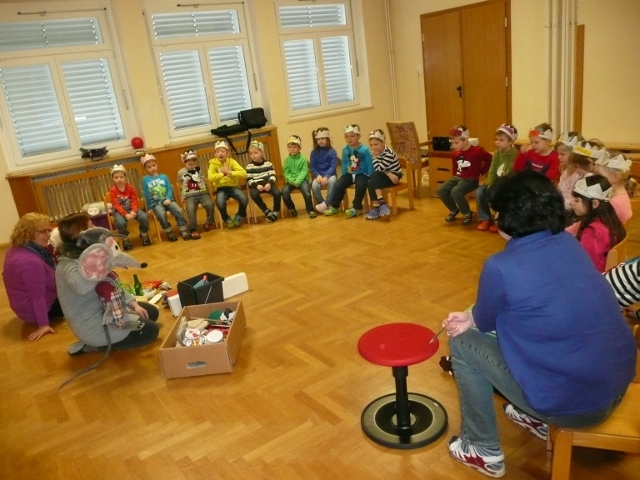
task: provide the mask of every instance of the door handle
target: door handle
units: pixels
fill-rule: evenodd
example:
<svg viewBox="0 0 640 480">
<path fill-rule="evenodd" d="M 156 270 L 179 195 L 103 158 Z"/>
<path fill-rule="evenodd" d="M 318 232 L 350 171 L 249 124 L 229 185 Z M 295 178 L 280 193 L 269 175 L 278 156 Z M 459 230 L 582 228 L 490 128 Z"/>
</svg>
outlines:
<svg viewBox="0 0 640 480">
<path fill-rule="evenodd" d="M 462 99 L 463 94 L 462 93 L 463 88 L 462 85 L 460 85 L 455 89 L 458 91 L 460 99 L 461 97 Z"/>
</svg>

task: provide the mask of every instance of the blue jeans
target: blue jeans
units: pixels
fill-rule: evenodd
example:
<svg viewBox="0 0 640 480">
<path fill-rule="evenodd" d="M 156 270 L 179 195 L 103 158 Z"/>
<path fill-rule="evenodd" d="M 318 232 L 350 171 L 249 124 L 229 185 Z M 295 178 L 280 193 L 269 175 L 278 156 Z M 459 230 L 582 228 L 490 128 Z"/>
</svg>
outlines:
<svg viewBox="0 0 640 480">
<path fill-rule="evenodd" d="M 313 194 L 317 203 L 321 203 L 324 202 L 324 198 L 322 194 L 322 188 L 320 182 L 318 182 L 317 178 L 314 178 L 311 187 Z M 327 189 L 327 198 L 329 198 L 336 181 L 336 177 L 337 176 L 333 175 L 328 178 Z"/>
<path fill-rule="evenodd" d="M 491 215 L 488 197 L 488 186 L 485 184 L 479 186 L 476 190 L 476 197 L 478 220 L 481 221 L 491 221 Z"/>
<path fill-rule="evenodd" d="M 233 187 L 218 187 L 216 194 L 216 204 L 224 222 L 227 222 L 231 219 L 227 212 L 227 200 L 231 198 L 235 199 L 239 205 L 238 215 L 242 218 L 246 218 L 246 212 L 248 204 L 248 198 L 239 188 Z"/>
<path fill-rule="evenodd" d="M 450 212 L 459 211 L 464 215 L 470 213 L 470 210 L 468 202 L 465 196 L 469 193 L 475 190 L 478 186 L 478 180 L 470 180 L 454 176 L 444 183 L 438 188 L 437 193 L 441 200 L 449 210 Z"/>
<path fill-rule="evenodd" d="M 338 178 L 331 195 L 327 197 L 326 203 L 334 208 L 338 208 L 343 200 L 345 194 L 348 187 L 355 184 L 355 192 L 352 205 L 355 210 L 361 210 L 363 201 L 367 191 L 367 187 L 369 176 L 362 174 L 356 174 L 346 173 Z"/>
<path fill-rule="evenodd" d="M 546 416 L 536 412 L 526 404 L 522 390 L 513 377 L 503 358 L 495 335 L 483 333 L 473 327 L 459 336 L 450 339 L 451 359 L 459 391 L 462 422 L 460 435 L 462 439 L 475 445 L 493 449 L 499 448 L 499 442 L 493 398 L 493 386 L 512 403 L 524 412 L 546 423 L 561 427 L 578 428 L 595 425 L 605 420 L 622 399 L 624 392 L 613 400 L 610 405 L 600 411 L 588 414 L 558 417 Z M 548 392 L 551 396 L 554 392 Z"/>
<path fill-rule="evenodd" d="M 164 231 L 166 232 L 171 231 L 171 226 L 167 218 L 167 211 L 173 215 L 180 230 L 184 230 L 186 227 L 186 221 L 182 211 L 176 202 L 172 201 L 169 206 L 165 206 L 161 204 L 154 205 L 153 210 Z"/>
<path fill-rule="evenodd" d="M 146 212 L 142 210 L 138 210 L 136 214 L 135 220 L 139 222 L 139 230 L 140 234 L 147 234 L 149 227 L 149 220 Z M 116 211 L 114 213 L 114 220 L 119 233 L 125 236 L 129 236 L 129 232 L 127 228 L 128 221 L 126 218 Z"/>
<path fill-rule="evenodd" d="M 309 184 L 309 180 L 303 180 L 299 187 L 287 182 L 284 186 L 282 190 L 282 196 L 285 204 L 289 210 L 293 210 L 296 208 L 294 203 L 291 197 L 291 192 L 296 189 L 299 189 L 303 197 L 305 204 L 305 208 L 308 213 L 313 212 L 314 208 L 312 202 Z"/>
<path fill-rule="evenodd" d="M 213 211 L 213 203 L 208 193 L 200 193 L 192 195 L 186 197 L 186 207 L 189 220 L 189 225 L 190 231 L 194 232 L 197 231 L 197 212 L 198 204 L 202 205 L 206 211 L 207 217 L 206 224 L 214 224 Z"/>
</svg>

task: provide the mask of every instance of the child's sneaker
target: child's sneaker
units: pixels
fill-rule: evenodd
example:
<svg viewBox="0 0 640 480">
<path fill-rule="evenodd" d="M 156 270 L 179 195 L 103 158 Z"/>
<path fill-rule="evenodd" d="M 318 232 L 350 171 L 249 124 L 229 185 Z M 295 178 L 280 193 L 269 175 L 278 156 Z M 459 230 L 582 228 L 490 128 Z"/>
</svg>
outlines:
<svg viewBox="0 0 640 480">
<path fill-rule="evenodd" d="M 316 212 L 312 211 L 310 212 L 308 212 L 310 218 L 313 219 L 318 217 L 316 216 L 318 216 Z"/>
<path fill-rule="evenodd" d="M 453 222 L 458 214 L 459 212 L 460 214 L 459 210 L 454 210 L 456 211 L 450 211 L 448 216 L 445 219 L 446 222 Z"/>
<path fill-rule="evenodd" d="M 499 449 L 489 449 L 482 447 L 477 447 L 455 436 L 450 440 L 448 448 L 450 455 L 459 462 L 488 476 L 495 478 L 505 476 L 504 453 Z"/>
<path fill-rule="evenodd" d="M 233 218 L 229 218 L 226 222 L 227 228 L 230 229 L 236 228 L 238 226 L 235 222 Z"/>
<path fill-rule="evenodd" d="M 182 238 L 186 241 L 186 240 L 190 240 L 192 237 L 190 233 L 185 230 L 182 230 L 180 233 Z"/>
<path fill-rule="evenodd" d="M 365 217 L 368 220 L 373 220 L 378 219 L 381 215 L 379 207 L 374 207 L 371 211 L 366 214 Z"/>
<path fill-rule="evenodd" d="M 329 207 L 326 203 L 327 202 L 321 202 L 315 206 L 316 210 L 320 213 L 324 213 Z"/>
<path fill-rule="evenodd" d="M 194 232 L 190 232 L 190 238 L 195 240 L 200 239 L 201 239 L 201 235 L 196 231 L 192 231 Z"/>
<path fill-rule="evenodd" d="M 528 430 L 539 438 L 546 441 L 548 430 L 547 424 L 527 414 L 516 407 L 512 404 L 503 404 L 503 408 L 507 417 L 518 425 Z"/>
<path fill-rule="evenodd" d="M 463 219 L 462 224 L 466 226 L 471 224 L 472 222 L 473 212 L 469 212 L 469 213 L 464 215 Z"/>
<path fill-rule="evenodd" d="M 242 225 L 243 217 L 239 216 L 241 215 L 236 215 L 233 220 L 236 226 L 236 227 L 240 227 Z"/>
<path fill-rule="evenodd" d="M 266 221 L 270 223 L 274 222 L 275 220 L 273 217 L 273 213 L 272 211 L 267 209 L 263 212 L 265 216 Z"/>
<path fill-rule="evenodd" d="M 358 216 L 358 210 L 357 210 L 354 208 L 349 208 L 351 209 L 347 209 L 345 212 L 346 217 L 350 219 L 350 218 L 354 218 Z"/>
<path fill-rule="evenodd" d="M 483 220 L 478 224 L 477 229 L 480 231 L 485 231 L 490 229 L 491 223 L 487 220 Z"/>
<path fill-rule="evenodd" d="M 289 212 L 291 217 L 294 218 L 298 216 L 298 213 L 296 209 L 290 209 Z"/>
<path fill-rule="evenodd" d="M 170 242 L 174 242 L 178 240 L 174 233 L 172 232 L 167 232 L 167 237 Z"/>
<path fill-rule="evenodd" d="M 140 237 L 142 240 L 142 244 L 143 246 L 147 246 L 151 245 L 151 242 L 149 237 L 147 233 L 147 235 L 142 235 L 141 233 Z"/>
<path fill-rule="evenodd" d="M 381 202 L 379 208 L 380 216 L 387 216 L 391 214 L 391 212 L 387 204 L 383 202 Z"/>
<path fill-rule="evenodd" d="M 324 215 L 327 216 L 331 216 L 336 214 L 339 213 L 339 209 L 331 206 L 324 211 Z"/>
<path fill-rule="evenodd" d="M 124 238 L 126 239 L 123 239 L 123 250 L 127 251 L 132 249 L 133 247 L 130 242 L 128 238 Z"/>
<path fill-rule="evenodd" d="M 489 231 L 493 233 L 498 233 L 498 226 L 494 223 L 493 222 L 489 228 Z"/>
<path fill-rule="evenodd" d="M 213 224 L 207 223 L 205 223 L 203 227 L 204 231 L 207 232 L 208 232 L 214 228 Z"/>
</svg>

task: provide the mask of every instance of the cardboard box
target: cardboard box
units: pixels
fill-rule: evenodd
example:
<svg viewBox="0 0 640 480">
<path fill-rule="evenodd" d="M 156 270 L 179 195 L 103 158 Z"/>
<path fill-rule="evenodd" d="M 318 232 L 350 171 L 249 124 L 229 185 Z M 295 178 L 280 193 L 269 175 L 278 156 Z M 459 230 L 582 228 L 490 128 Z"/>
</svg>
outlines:
<svg viewBox="0 0 640 480">
<path fill-rule="evenodd" d="M 232 372 L 237 359 L 246 327 L 246 318 L 241 302 L 222 302 L 184 307 L 160 348 L 159 352 L 164 375 L 167 379 L 215 374 Z M 177 335 L 182 319 L 207 318 L 211 312 L 228 308 L 236 312 L 231 326 L 225 340 L 219 343 L 192 346 L 186 347 L 178 344 Z"/>
<path fill-rule="evenodd" d="M 177 287 L 180 298 L 180 302 L 183 307 L 193 305 L 205 304 L 224 301 L 222 282 L 225 278 L 208 272 L 204 272 L 196 276 L 183 281 L 178 282 Z M 201 286 L 194 288 L 195 285 L 202 280 L 205 275 L 208 282 Z"/>
</svg>

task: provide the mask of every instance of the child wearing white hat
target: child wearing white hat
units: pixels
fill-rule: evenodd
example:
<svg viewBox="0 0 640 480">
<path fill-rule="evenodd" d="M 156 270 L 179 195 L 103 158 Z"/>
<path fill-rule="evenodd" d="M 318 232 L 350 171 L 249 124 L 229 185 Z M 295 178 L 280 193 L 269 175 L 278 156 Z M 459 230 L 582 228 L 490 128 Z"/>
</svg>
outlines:
<svg viewBox="0 0 640 480">
<path fill-rule="evenodd" d="M 595 161 L 595 171 L 605 177 L 613 187 L 613 197 L 609 200 L 621 222 L 626 223 L 632 218 L 633 212 L 631 206 L 630 198 L 627 189 L 627 184 L 629 180 L 632 161 L 620 153 L 614 153 L 606 151 Z"/>
<path fill-rule="evenodd" d="M 530 129 L 529 134 L 530 145 L 522 147 L 520 152 L 517 157 L 514 166 L 514 171 L 519 171 L 525 169 L 530 169 L 542 173 L 554 182 L 558 181 L 560 174 L 560 161 L 557 153 L 553 148 L 552 142 L 554 138 L 551 126 L 547 123 L 542 123 Z"/>
<path fill-rule="evenodd" d="M 213 205 L 204 176 L 200 171 L 198 164 L 198 157 L 195 151 L 190 150 L 180 155 L 184 165 L 177 174 L 181 197 L 186 204 L 186 208 L 189 221 L 189 228 L 191 239 L 201 239 L 200 235 L 197 230 L 197 210 L 199 203 L 205 209 L 207 217 L 206 222 L 203 227 L 206 232 L 210 231 L 213 227 L 214 217 L 214 209 Z"/>
<path fill-rule="evenodd" d="M 139 222 L 139 233 L 143 243 L 143 247 L 151 244 L 148 233 L 149 223 L 148 217 L 145 211 L 139 207 L 139 203 L 137 193 L 134 187 L 127 182 L 127 172 L 124 166 L 116 164 L 109 170 L 114 184 L 110 190 L 110 196 L 114 219 L 119 233 L 125 237 L 123 241 L 123 250 L 129 250 L 133 248 L 128 238 L 129 232 L 127 226 L 129 220 L 135 220 Z"/>
<path fill-rule="evenodd" d="M 313 148 L 310 154 L 310 167 L 313 180 L 312 179 L 311 189 L 316 202 L 321 205 L 325 199 L 322 193 L 322 189 L 326 187 L 326 196 L 329 197 L 337 179 L 337 153 L 332 146 L 329 129 L 325 127 L 320 127 L 312 132 L 313 142 Z"/>
<path fill-rule="evenodd" d="M 208 177 L 216 189 L 216 204 L 224 222 L 228 228 L 236 228 L 241 226 L 242 220 L 247 216 L 248 198 L 240 188 L 240 180 L 247 177 L 247 173 L 243 167 L 234 159 L 228 156 L 229 150 L 228 144 L 223 140 L 215 143 L 215 156 L 209 160 Z M 238 213 L 232 218 L 227 211 L 227 202 L 229 198 L 235 199 L 239 205 Z"/>
<path fill-rule="evenodd" d="M 282 196 L 285 204 L 289 210 L 291 216 L 295 218 L 298 214 L 290 193 L 295 189 L 299 189 L 303 197 L 306 211 L 311 219 L 318 217 L 313 206 L 310 190 L 309 175 L 309 165 L 305 156 L 301 154 L 301 138 L 296 135 L 291 135 L 287 141 L 287 147 L 289 155 L 285 159 L 283 163 L 283 171 L 285 179 L 285 184 L 282 190 Z"/>
</svg>

